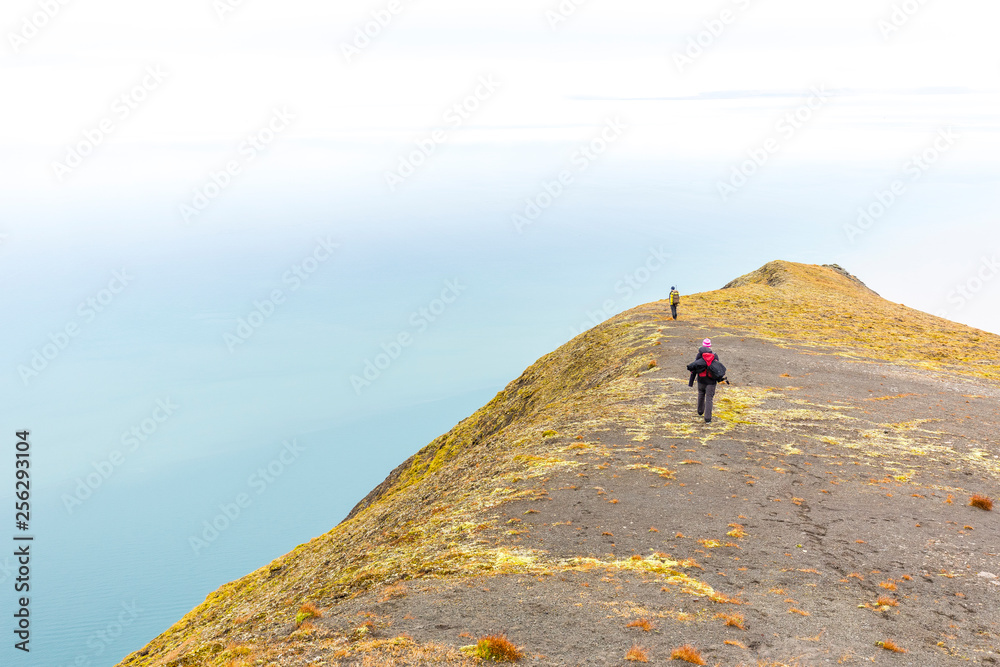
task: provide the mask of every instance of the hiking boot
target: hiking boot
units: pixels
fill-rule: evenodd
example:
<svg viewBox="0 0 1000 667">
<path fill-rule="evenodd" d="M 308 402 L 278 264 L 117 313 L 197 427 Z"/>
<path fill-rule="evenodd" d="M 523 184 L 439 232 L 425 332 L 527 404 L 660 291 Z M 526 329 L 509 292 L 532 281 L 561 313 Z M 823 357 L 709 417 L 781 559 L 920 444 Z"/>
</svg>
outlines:
<svg viewBox="0 0 1000 667">
<path fill-rule="evenodd" d="M 712 419 L 710 418 L 705 418 L 705 423 L 711 423 Z"/>
</svg>

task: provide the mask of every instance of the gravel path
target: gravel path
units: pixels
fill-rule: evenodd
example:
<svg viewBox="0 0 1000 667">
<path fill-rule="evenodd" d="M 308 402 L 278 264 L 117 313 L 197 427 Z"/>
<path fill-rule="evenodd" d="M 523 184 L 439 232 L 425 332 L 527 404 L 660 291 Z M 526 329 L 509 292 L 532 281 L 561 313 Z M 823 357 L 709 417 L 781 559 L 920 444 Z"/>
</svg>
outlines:
<svg viewBox="0 0 1000 667">
<path fill-rule="evenodd" d="M 677 645 L 693 644 L 712 665 L 811 665 L 867 663 L 905 665 L 999 664 L 1000 653 L 1000 514 L 967 506 L 972 493 L 1000 496 L 998 386 L 873 361 L 862 362 L 806 346 L 783 347 L 748 336 L 710 331 L 681 321 L 665 323 L 655 354 L 657 370 L 642 375 L 648 401 L 656 402 L 669 429 L 618 422 L 596 431 L 560 434 L 563 444 L 581 443 L 572 468 L 556 468 L 545 479 L 541 498 L 507 503 L 483 518 L 495 520 L 494 543 L 544 550 L 552 559 L 591 558 L 611 561 L 660 553 L 696 562 L 684 571 L 735 601 L 716 603 L 640 572 L 594 568 L 538 576 L 511 575 L 448 581 L 410 581 L 389 595 L 377 591 L 337 605 L 336 613 L 321 620 L 329 630 L 348 632 L 360 617 L 373 619 L 375 632 L 388 637 L 406 633 L 418 641 L 460 646 L 490 632 L 503 632 L 525 649 L 531 665 L 623 665 L 626 651 L 637 643 L 654 663 L 663 663 Z M 695 389 L 688 389 L 685 367 L 705 335 L 711 336 L 734 384 L 718 388 L 717 409 L 733 413 L 708 425 L 695 415 Z M 742 615 L 744 629 L 728 626 L 719 614 Z M 889 652 L 876 644 L 889 640 L 908 652 Z M 641 618 L 650 621 L 650 631 L 626 625 Z M 648 467 L 674 471 L 666 479 Z"/>
</svg>

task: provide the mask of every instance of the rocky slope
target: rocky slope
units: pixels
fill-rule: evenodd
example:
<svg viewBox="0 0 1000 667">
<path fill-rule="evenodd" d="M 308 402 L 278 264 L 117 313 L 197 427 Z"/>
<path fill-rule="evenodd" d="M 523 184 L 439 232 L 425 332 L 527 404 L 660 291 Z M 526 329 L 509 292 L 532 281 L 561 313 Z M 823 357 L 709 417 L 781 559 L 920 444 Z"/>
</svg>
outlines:
<svg viewBox="0 0 1000 667">
<path fill-rule="evenodd" d="M 687 644 L 710 665 L 811 665 L 867 663 L 909 665 L 1000 664 L 1000 514 L 968 505 L 974 493 L 997 500 L 1000 483 L 1000 337 L 942 320 L 882 299 L 840 268 L 773 262 L 717 291 L 684 297 L 680 321 L 671 321 L 666 301 L 647 304 L 611 319 L 539 360 L 481 409 L 399 466 L 334 529 L 221 589 L 121 666 L 380 665 L 475 664 L 481 660 L 460 649 L 485 635 L 502 632 L 521 649 L 525 665 L 624 665 L 627 653 L 661 664 Z M 734 382 L 719 389 L 713 424 L 698 419 L 685 367 L 703 337 L 711 336 Z"/>
</svg>

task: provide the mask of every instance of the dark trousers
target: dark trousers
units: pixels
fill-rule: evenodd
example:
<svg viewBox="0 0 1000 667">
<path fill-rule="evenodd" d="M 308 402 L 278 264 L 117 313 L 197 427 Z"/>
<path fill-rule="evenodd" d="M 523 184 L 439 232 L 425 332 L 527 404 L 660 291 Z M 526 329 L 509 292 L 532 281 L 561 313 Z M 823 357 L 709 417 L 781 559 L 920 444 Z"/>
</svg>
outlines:
<svg viewBox="0 0 1000 667">
<path fill-rule="evenodd" d="M 705 420 L 710 420 L 712 416 L 713 401 L 716 391 L 717 385 L 698 382 L 698 414 L 704 414 Z"/>
<path fill-rule="evenodd" d="M 677 304 L 671 304 L 671 309 L 672 317 L 675 321 L 677 318 Z"/>
</svg>

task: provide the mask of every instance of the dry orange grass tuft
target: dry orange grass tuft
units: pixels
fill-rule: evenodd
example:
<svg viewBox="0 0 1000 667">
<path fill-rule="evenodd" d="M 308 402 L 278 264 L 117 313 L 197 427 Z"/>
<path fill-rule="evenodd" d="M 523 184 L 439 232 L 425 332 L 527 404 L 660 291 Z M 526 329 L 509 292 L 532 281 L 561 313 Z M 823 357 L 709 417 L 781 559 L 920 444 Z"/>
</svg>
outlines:
<svg viewBox="0 0 1000 667">
<path fill-rule="evenodd" d="M 629 622 L 625 627 L 630 628 L 636 627 L 648 632 L 652 630 L 652 624 L 647 618 L 642 618 Z"/>
<path fill-rule="evenodd" d="M 726 639 L 728 640 L 724 640 L 724 644 L 731 645 L 744 649 L 748 647 L 741 642 L 737 640 L 732 640 Z"/>
<path fill-rule="evenodd" d="M 645 650 L 637 645 L 633 645 L 628 651 L 625 656 L 625 660 L 645 663 L 649 662 L 648 654 Z"/>
<path fill-rule="evenodd" d="M 299 611 L 313 617 L 322 617 L 322 612 L 311 602 L 306 602 L 300 607 Z"/>
<path fill-rule="evenodd" d="M 988 511 L 992 511 L 993 507 L 993 502 L 989 497 L 978 494 L 971 496 L 969 505 L 975 507 Z"/>
<path fill-rule="evenodd" d="M 353 629 L 351 636 L 352 640 L 358 641 L 372 638 L 374 636 L 376 629 L 375 623 L 370 619 Z"/>
<path fill-rule="evenodd" d="M 877 642 L 877 646 L 889 651 L 900 653 L 906 653 L 907 650 L 899 646 L 890 640 L 886 640 L 881 642 Z"/>
<path fill-rule="evenodd" d="M 788 613 L 795 613 L 804 616 L 810 616 L 810 613 L 806 611 L 796 608 L 793 607 L 788 610 Z"/>
<path fill-rule="evenodd" d="M 730 597 L 718 591 L 714 591 L 709 597 L 710 601 L 720 604 L 726 604 L 724 603 L 739 605 L 745 604 L 744 601 L 734 597 Z"/>
<path fill-rule="evenodd" d="M 300 626 L 305 621 L 311 618 L 315 618 L 322 617 L 322 612 L 311 602 L 305 602 L 299 609 L 295 619 L 295 625 Z"/>
<path fill-rule="evenodd" d="M 883 595 L 884 596 L 879 596 L 876 600 L 876 604 L 880 606 L 891 606 L 893 607 L 898 606 L 898 601 L 892 597 Z"/>
<path fill-rule="evenodd" d="M 894 591 L 898 589 L 895 583 L 890 581 L 879 582 L 879 586 L 887 590 Z"/>
<path fill-rule="evenodd" d="M 714 618 L 723 618 L 726 626 L 735 627 L 742 630 L 744 629 L 744 616 L 741 614 L 733 614 L 717 613 Z"/>
<path fill-rule="evenodd" d="M 480 638 L 477 643 L 474 654 L 479 658 L 501 662 L 513 662 L 521 659 L 524 655 L 513 643 L 508 640 L 506 636 L 502 635 L 491 635 Z"/>
<path fill-rule="evenodd" d="M 671 653 L 671 660 L 678 660 L 697 665 L 706 665 L 705 661 L 698 650 L 693 646 L 689 644 L 673 649 Z"/>
<path fill-rule="evenodd" d="M 743 526 L 739 524 L 732 523 L 727 526 L 733 529 L 727 533 L 728 536 L 736 538 L 742 538 L 746 536 L 746 534 Z"/>
<path fill-rule="evenodd" d="M 407 588 L 405 583 L 401 582 L 384 588 L 379 601 L 385 602 L 397 598 L 405 597 L 408 593 Z"/>
</svg>

